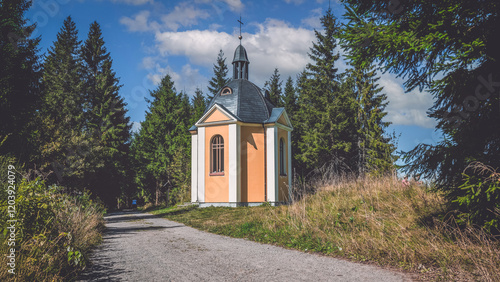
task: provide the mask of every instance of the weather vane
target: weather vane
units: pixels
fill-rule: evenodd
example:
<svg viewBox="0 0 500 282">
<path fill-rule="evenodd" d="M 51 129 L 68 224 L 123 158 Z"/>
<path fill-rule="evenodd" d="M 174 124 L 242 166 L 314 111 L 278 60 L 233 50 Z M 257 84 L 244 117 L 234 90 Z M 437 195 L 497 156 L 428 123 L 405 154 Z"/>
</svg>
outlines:
<svg viewBox="0 0 500 282">
<path fill-rule="evenodd" d="M 241 20 L 241 16 L 240 14 L 240 19 L 238 21 L 240 25 L 240 34 L 238 38 L 239 38 L 240 42 L 241 45 L 242 34 L 241 36 L 241 26 L 244 24 Z"/>
</svg>

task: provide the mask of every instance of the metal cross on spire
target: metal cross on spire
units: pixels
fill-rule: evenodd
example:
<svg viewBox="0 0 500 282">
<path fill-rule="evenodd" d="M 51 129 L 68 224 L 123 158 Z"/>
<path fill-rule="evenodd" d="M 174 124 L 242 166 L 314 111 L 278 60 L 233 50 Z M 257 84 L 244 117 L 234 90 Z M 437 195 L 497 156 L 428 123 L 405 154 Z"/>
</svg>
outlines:
<svg viewBox="0 0 500 282">
<path fill-rule="evenodd" d="M 240 25 L 240 33 L 239 37 L 238 37 L 240 41 L 240 45 L 241 45 L 241 41 L 242 37 L 241 32 L 241 26 L 245 24 L 241 21 L 241 16 L 240 14 L 240 19 L 238 21 Z"/>
</svg>

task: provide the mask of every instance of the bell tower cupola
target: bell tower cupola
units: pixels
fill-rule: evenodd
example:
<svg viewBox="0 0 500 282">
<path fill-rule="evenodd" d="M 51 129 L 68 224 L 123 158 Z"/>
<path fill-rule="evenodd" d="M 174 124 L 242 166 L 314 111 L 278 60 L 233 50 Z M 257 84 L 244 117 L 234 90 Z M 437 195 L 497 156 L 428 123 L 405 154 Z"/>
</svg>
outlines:
<svg viewBox="0 0 500 282">
<path fill-rule="evenodd" d="M 250 62 L 249 62 L 245 48 L 240 44 L 236 49 L 234 54 L 234 58 L 232 63 L 233 65 L 233 79 L 244 79 L 248 80 L 248 66 Z"/>
<path fill-rule="evenodd" d="M 240 34 L 239 36 L 240 44 L 236 49 L 234 55 L 233 62 L 232 60 L 233 68 L 233 79 L 244 79 L 248 80 L 248 66 L 250 62 L 249 62 L 245 48 L 241 45 L 242 36 L 241 33 L 241 25 L 242 27 L 243 23 L 241 20 L 241 15 L 239 20 L 238 21 L 240 25 Z"/>
</svg>

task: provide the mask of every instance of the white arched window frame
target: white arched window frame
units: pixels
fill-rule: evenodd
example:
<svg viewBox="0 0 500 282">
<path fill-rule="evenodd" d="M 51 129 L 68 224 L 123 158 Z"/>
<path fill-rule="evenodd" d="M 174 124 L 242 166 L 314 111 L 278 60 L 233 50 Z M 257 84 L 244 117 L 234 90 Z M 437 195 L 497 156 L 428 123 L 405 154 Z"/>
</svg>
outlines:
<svg viewBox="0 0 500 282">
<path fill-rule="evenodd" d="M 211 151 L 210 160 L 210 175 L 224 175 L 224 140 L 222 136 L 220 135 L 215 135 L 212 139 L 210 145 L 210 153 Z"/>
<path fill-rule="evenodd" d="M 279 159 L 280 175 L 285 176 L 287 175 L 286 166 L 285 144 L 285 142 L 283 138 L 280 138 L 279 147 Z"/>
</svg>

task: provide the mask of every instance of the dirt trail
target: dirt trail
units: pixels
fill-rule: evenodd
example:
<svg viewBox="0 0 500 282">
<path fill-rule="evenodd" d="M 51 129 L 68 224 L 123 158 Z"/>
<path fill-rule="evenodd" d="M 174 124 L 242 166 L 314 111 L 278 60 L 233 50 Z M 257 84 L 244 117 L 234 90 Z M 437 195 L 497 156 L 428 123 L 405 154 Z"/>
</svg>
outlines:
<svg viewBox="0 0 500 282">
<path fill-rule="evenodd" d="M 291 250 L 241 239 L 230 238 L 200 231 L 175 222 L 156 217 L 150 214 L 137 212 L 120 212 L 110 214 L 105 218 L 107 230 L 105 234 L 103 243 L 95 252 L 92 258 L 93 265 L 79 277 L 79 281 L 411 281 L 410 276 L 372 266 Z"/>
</svg>

